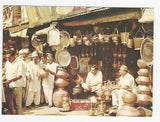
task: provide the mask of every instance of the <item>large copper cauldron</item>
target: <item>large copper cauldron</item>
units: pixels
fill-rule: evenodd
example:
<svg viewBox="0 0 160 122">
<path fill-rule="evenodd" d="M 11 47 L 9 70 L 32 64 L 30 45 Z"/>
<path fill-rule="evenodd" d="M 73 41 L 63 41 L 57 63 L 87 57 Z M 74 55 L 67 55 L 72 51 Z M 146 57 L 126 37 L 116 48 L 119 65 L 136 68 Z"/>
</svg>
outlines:
<svg viewBox="0 0 160 122">
<path fill-rule="evenodd" d="M 117 111 L 117 115 L 115 116 L 121 116 L 124 117 L 122 116 L 129 117 L 140 117 L 141 115 L 140 111 L 133 107 L 134 106 L 124 105 L 121 109 Z"/>
<path fill-rule="evenodd" d="M 117 111 L 117 115 L 115 116 L 120 116 L 133 117 L 137 117 L 141 116 L 141 114 L 139 110 L 134 107 L 135 102 L 137 101 L 137 97 L 134 93 L 130 92 L 124 92 L 122 97 L 124 104 L 122 108 Z"/>
<path fill-rule="evenodd" d="M 53 102 L 56 107 L 62 107 L 63 99 L 64 96 L 68 96 L 68 92 L 63 88 L 65 87 L 70 83 L 68 81 L 61 78 L 57 78 L 55 82 L 55 85 L 59 87 L 58 89 L 54 91 L 53 96 Z"/>
</svg>

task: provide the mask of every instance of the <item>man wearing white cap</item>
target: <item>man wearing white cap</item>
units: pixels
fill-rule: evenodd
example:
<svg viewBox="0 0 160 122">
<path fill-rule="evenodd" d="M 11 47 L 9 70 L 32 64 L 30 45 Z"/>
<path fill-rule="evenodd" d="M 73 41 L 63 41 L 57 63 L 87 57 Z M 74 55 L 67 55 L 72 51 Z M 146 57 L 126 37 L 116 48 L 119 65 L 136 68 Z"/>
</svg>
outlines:
<svg viewBox="0 0 160 122">
<path fill-rule="evenodd" d="M 47 106 L 51 107 L 52 105 L 52 97 L 54 85 L 55 75 L 56 75 L 57 67 L 60 65 L 56 63 L 55 64 L 53 57 L 53 55 L 49 53 L 47 55 L 47 62 L 48 62 L 46 66 L 45 71 L 49 74 L 48 77 L 43 79 L 43 83 L 42 84 L 45 96 L 46 103 L 50 104 Z"/>
<path fill-rule="evenodd" d="M 22 48 L 19 52 L 19 56 L 20 60 L 21 61 L 23 65 L 22 72 L 23 76 L 21 80 L 22 80 L 22 87 L 23 85 L 22 90 L 22 98 L 23 106 L 25 104 L 26 90 L 26 84 L 27 80 L 26 77 L 27 69 L 29 66 L 30 61 L 28 57 L 29 51 L 29 49 L 27 48 L 23 49 Z"/>
<path fill-rule="evenodd" d="M 26 106 L 30 106 L 32 103 L 33 101 L 36 108 L 40 103 L 40 96 L 41 82 L 41 78 L 40 80 L 39 75 L 40 67 L 38 54 L 35 50 L 35 52 L 33 52 L 31 56 L 33 58 L 33 62 L 32 60 L 29 66 L 31 68 L 28 68 L 27 75 L 29 82 L 29 86 L 27 98 L 26 102 Z"/>
<path fill-rule="evenodd" d="M 126 65 L 122 65 L 120 68 L 119 72 L 121 76 L 119 81 L 118 84 L 118 89 L 117 89 L 113 91 L 112 92 L 112 105 L 118 107 L 119 110 L 123 105 L 123 102 L 122 97 L 123 93 L 127 91 L 127 89 L 128 89 L 132 90 L 135 86 L 136 85 L 134 79 L 134 77 L 130 74 L 128 73 L 128 69 Z"/>
</svg>

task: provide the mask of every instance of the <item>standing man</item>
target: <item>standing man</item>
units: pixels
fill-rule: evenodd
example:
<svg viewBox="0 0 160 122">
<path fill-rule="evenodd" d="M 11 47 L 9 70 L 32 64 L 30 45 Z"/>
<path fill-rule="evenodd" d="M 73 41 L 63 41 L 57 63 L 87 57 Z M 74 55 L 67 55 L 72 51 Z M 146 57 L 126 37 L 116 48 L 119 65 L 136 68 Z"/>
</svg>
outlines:
<svg viewBox="0 0 160 122">
<path fill-rule="evenodd" d="M 27 48 L 23 48 L 25 49 L 21 49 L 19 52 L 19 58 L 23 65 L 22 72 L 23 77 L 22 77 L 21 81 L 22 79 L 22 105 L 24 106 L 25 105 L 26 97 L 26 92 L 27 78 L 26 79 L 27 68 L 29 68 L 28 65 L 29 67 L 30 59 L 28 57 L 29 53 L 29 49 Z"/>
<path fill-rule="evenodd" d="M 55 77 L 57 70 L 58 64 L 56 63 L 54 63 L 53 55 L 49 53 L 48 55 L 47 53 L 47 62 L 48 62 L 46 66 L 45 71 L 49 74 L 48 77 L 43 79 L 43 83 L 42 84 L 45 96 L 46 103 L 48 103 L 48 106 L 51 107 L 52 107 L 52 97 L 54 85 Z"/>
<path fill-rule="evenodd" d="M 16 56 L 16 52 L 15 48 L 11 48 L 9 52 L 9 54 L 7 54 L 7 58 L 8 60 L 5 65 L 6 73 L 6 79 L 7 79 L 6 83 L 5 83 L 8 88 L 9 86 L 10 98 L 10 102 L 9 100 L 10 106 L 11 114 L 16 114 L 21 115 L 22 113 L 22 80 L 21 82 L 22 74 L 22 62 L 19 61 L 15 56 Z M 15 106 L 16 112 L 14 109 L 14 104 Z"/>
<path fill-rule="evenodd" d="M 34 51 L 31 56 L 33 59 L 29 65 L 28 72 L 27 70 L 27 75 L 29 82 L 29 87 L 27 96 L 26 105 L 28 107 L 34 102 L 35 107 L 39 107 L 38 106 L 40 103 L 40 95 L 41 91 L 40 93 L 41 87 L 41 79 L 39 77 L 40 66 L 38 54 L 36 51 Z"/>
<path fill-rule="evenodd" d="M 126 65 L 122 65 L 120 68 L 119 72 L 121 76 L 119 81 L 118 84 L 118 89 L 117 89 L 113 91 L 112 92 L 112 105 L 118 107 L 119 110 L 123 105 L 123 102 L 122 97 L 123 93 L 127 91 L 127 89 L 131 89 L 131 90 L 136 86 L 135 84 L 134 77 L 130 74 L 128 73 L 128 69 Z"/>
</svg>

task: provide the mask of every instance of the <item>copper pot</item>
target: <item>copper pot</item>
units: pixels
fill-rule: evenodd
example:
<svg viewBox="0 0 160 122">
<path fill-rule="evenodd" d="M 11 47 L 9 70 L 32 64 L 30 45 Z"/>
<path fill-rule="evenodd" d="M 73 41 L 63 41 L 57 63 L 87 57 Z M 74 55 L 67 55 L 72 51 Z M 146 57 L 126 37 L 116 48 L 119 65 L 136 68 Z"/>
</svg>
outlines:
<svg viewBox="0 0 160 122">
<path fill-rule="evenodd" d="M 138 76 L 136 80 L 139 85 L 150 85 L 151 83 L 150 78 L 145 76 Z"/>
<path fill-rule="evenodd" d="M 123 58 L 126 58 L 128 56 L 126 55 L 128 54 L 124 53 L 122 55 Z"/>
<path fill-rule="evenodd" d="M 58 89 L 54 91 L 53 96 L 53 102 L 56 107 L 62 107 L 63 102 L 63 98 L 68 96 L 68 92 L 62 88 L 58 88 Z"/>
<path fill-rule="evenodd" d="M 121 39 L 121 43 L 127 43 L 127 42 L 129 38 L 129 32 L 122 32 L 120 33 Z"/>
<path fill-rule="evenodd" d="M 117 112 L 116 116 L 129 117 L 140 117 L 141 115 L 140 111 L 135 108 L 132 106 L 127 105 L 123 105 L 123 107 L 117 111 Z"/>
<path fill-rule="evenodd" d="M 122 54 L 120 53 L 118 53 L 118 58 L 121 58 Z"/>
<path fill-rule="evenodd" d="M 152 104 L 151 99 L 152 99 L 151 96 L 143 94 L 137 94 L 137 102 L 140 106 L 144 106 L 144 107 L 148 106 Z"/>
<path fill-rule="evenodd" d="M 58 69 L 57 74 L 56 72 L 56 77 L 66 79 L 69 77 L 69 74 L 66 70 L 62 69 Z"/>
<path fill-rule="evenodd" d="M 133 104 L 134 105 L 137 100 L 137 98 L 136 94 L 135 94 L 131 92 L 124 92 L 122 98 L 123 102 L 127 104 Z"/>
<path fill-rule="evenodd" d="M 106 42 L 110 42 L 110 35 L 104 35 L 104 41 Z"/>
<path fill-rule="evenodd" d="M 140 48 L 141 44 L 144 39 L 144 37 L 140 38 L 133 38 L 134 42 L 134 46 L 135 50 L 140 50 Z"/>
<path fill-rule="evenodd" d="M 149 70 L 147 69 L 139 69 L 138 73 L 137 71 L 138 75 L 143 76 L 149 76 Z"/>
<path fill-rule="evenodd" d="M 142 59 L 138 59 L 137 62 L 138 67 L 144 69 L 148 68 L 148 67 Z"/>
<path fill-rule="evenodd" d="M 143 85 L 139 85 L 137 89 L 137 92 L 140 94 L 145 94 L 150 95 L 151 94 L 151 90 L 149 86 Z"/>
<path fill-rule="evenodd" d="M 70 83 L 68 81 L 61 78 L 57 78 L 55 82 L 55 85 L 59 87 L 65 87 Z"/>
</svg>

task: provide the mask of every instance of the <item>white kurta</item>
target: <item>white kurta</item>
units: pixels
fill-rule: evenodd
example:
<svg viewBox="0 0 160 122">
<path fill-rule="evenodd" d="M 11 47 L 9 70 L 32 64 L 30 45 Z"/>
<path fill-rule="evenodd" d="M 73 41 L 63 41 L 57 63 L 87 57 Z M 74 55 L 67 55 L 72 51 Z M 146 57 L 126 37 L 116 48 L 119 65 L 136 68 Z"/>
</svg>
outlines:
<svg viewBox="0 0 160 122">
<path fill-rule="evenodd" d="M 94 92 L 101 88 L 102 80 L 102 72 L 101 71 L 97 71 L 96 75 L 93 75 L 90 71 L 88 74 L 86 80 L 86 82 L 82 84 L 82 87 L 87 90 L 89 90 L 89 88 L 91 88 L 91 92 Z M 94 85 L 97 84 L 99 85 Z"/>
<path fill-rule="evenodd" d="M 48 76 L 48 77 L 44 79 L 43 80 L 42 84 L 45 96 L 46 103 L 49 103 L 49 105 L 52 105 L 52 97 L 54 85 L 55 75 L 52 75 L 50 72 Z M 56 73 L 58 64 L 53 62 L 54 63 L 50 64 L 48 63 L 46 66 L 46 68 L 55 73 Z"/>
<path fill-rule="evenodd" d="M 114 105 L 118 106 L 118 110 L 119 109 L 123 106 L 123 102 L 122 97 L 123 93 L 127 91 L 124 89 L 117 89 L 113 91 L 112 92 L 112 103 L 113 107 Z M 123 77 L 121 75 L 120 80 L 118 84 L 122 86 L 120 87 L 124 87 L 127 86 L 132 89 L 136 86 L 135 84 L 134 77 L 128 73 Z"/>
<path fill-rule="evenodd" d="M 10 80 L 17 77 L 22 76 L 22 66 L 23 68 L 22 62 L 17 59 L 15 59 L 12 63 L 8 61 L 7 61 L 5 65 L 6 71 L 6 79 L 9 80 Z M 14 82 L 11 82 L 9 85 L 10 88 L 17 87 L 22 87 L 22 80 L 20 79 Z"/>
<path fill-rule="evenodd" d="M 30 68 L 28 68 L 28 75 L 32 76 L 31 77 L 31 81 L 29 83 L 29 87 L 27 99 L 26 106 L 27 106 L 31 105 L 34 100 L 34 104 L 39 105 L 40 103 L 40 95 L 41 83 L 41 79 L 39 79 L 39 75 L 40 67 L 39 63 L 37 64 L 35 64 L 32 60 L 31 63 L 29 65 Z"/>
</svg>

